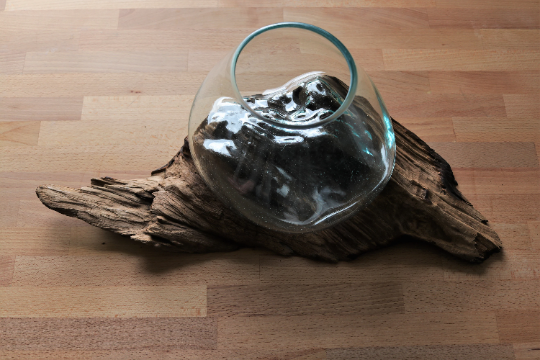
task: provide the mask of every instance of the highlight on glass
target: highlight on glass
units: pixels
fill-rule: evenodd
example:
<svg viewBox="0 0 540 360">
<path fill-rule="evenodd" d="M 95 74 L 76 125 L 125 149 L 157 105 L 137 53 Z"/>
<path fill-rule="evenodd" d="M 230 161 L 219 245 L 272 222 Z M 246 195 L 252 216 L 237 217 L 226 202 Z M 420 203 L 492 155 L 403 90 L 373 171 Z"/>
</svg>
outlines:
<svg viewBox="0 0 540 360">
<path fill-rule="evenodd" d="M 365 72 L 358 66 L 348 50 L 335 36 L 320 28 L 305 23 L 287 22 L 263 27 L 250 35 L 213 68 L 202 84 L 193 102 L 189 123 L 189 143 L 194 162 L 202 178 L 218 197 L 229 207 L 260 226 L 283 232 L 298 233 L 320 230 L 342 221 L 369 204 L 388 182 L 393 169 L 396 149 L 391 120 L 376 88 Z"/>
</svg>

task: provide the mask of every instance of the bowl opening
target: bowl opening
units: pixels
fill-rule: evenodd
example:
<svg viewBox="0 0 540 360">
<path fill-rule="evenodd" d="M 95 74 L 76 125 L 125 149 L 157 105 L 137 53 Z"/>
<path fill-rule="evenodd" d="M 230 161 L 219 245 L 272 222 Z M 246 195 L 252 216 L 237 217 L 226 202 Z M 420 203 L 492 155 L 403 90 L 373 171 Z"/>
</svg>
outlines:
<svg viewBox="0 0 540 360">
<path fill-rule="evenodd" d="M 255 117 L 281 127 L 306 128 L 317 126 L 330 122 L 342 115 L 349 107 L 356 95 L 358 76 L 356 65 L 352 56 L 346 47 L 334 36 L 327 31 L 313 25 L 296 22 L 283 22 L 270 25 L 257 30 L 244 39 L 233 54 L 230 66 L 230 76 L 233 90 L 240 104 Z M 305 107 L 299 108 L 292 100 L 295 94 L 294 90 L 300 87 L 311 87 L 316 91 L 329 84 L 324 79 L 337 78 L 349 87 L 347 94 L 332 93 L 338 102 L 332 109 L 317 109 L 313 111 Z M 273 112 L 269 114 L 260 110 L 265 108 L 256 106 L 262 102 L 266 105 L 278 98 L 282 101 L 282 112 Z M 323 91 L 332 91 L 331 85 Z"/>
</svg>

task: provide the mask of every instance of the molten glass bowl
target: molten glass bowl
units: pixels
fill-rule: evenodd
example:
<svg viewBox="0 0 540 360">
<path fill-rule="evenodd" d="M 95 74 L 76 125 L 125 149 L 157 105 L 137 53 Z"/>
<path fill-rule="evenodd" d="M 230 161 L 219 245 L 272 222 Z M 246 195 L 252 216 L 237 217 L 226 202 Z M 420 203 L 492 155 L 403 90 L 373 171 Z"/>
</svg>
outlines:
<svg viewBox="0 0 540 360">
<path fill-rule="evenodd" d="M 200 174 L 210 188 L 226 205 L 257 224 L 273 230 L 298 233 L 322 229 L 345 219 L 371 202 L 387 183 L 393 170 L 395 155 L 395 140 L 390 118 L 377 89 L 364 71 L 358 68 L 346 47 L 335 37 L 323 29 L 308 24 L 291 22 L 274 24 L 255 31 L 213 68 L 199 89 L 192 106 L 189 124 L 189 140 L 193 159 Z"/>
</svg>

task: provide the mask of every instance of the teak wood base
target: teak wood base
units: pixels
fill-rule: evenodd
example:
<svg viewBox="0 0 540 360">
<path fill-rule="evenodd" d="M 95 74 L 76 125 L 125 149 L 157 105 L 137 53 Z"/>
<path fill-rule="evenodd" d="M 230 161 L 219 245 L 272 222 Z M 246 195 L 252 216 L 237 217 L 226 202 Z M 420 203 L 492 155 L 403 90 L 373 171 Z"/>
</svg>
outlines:
<svg viewBox="0 0 540 360">
<path fill-rule="evenodd" d="M 501 241 L 486 219 L 467 201 L 457 188 L 457 184 L 449 164 L 423 141 L 393 119 L 397 150 L 395 166 L 391 179 L 380 195 L 370 204 L 351 218 L 329 229 L 305 234 L 285 234 L 259 227 L 227 208 L 217 199 L 198 174 L 190 155 L 187 141 L 175 157 L 165 166 L 153 172 L 151 178 L 135 180 L 119 180 L 108 177 L 92 179 L 91 186 L 78 189 L 50 185 L 38 187 L 36 191 L 39 198 L 46 206 L 63 214 L 81 219 L 95 226 L 173 251 L 199 253 L 234 250 L 243 247 L 264 247 L 283 255 L 296 255 L 331 262 L 353 259 L 362 253 L 391 243 L 403 237 L 413 237 L 433 244 L 458 257 L 473 262 L 481 262 L 502 248 Z"/>
</svg>

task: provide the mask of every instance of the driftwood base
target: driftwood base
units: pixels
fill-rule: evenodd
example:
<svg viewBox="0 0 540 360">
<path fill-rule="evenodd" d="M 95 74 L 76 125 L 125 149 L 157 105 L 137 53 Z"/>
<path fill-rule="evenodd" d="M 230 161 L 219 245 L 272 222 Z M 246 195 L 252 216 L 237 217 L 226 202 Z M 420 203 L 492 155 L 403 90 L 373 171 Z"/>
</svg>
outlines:
<svg viewBox="0 0 540 360">
<path fill-rule="evenodd" d="M 135 180 L 118 180 L 111 178 L 92 179 L 90 187 L 75 189 L 50 185 L 37 187 L 37 195 L 46 206 L 63 214 L 81 219 L 92 225 L 170 250 L 197 253 L 234 250 L 243 247 L 261 246 L 283 255 L 295 255 L 332 262 L 352 259 L 364 252 L 389 244 L 403 236 L 410 236 L 433 244 L 458 257 L 473 262 L 481 262 L 501 249 L 501 241 L 488 222 L 460 193 L 449 164 L 416 135 L 394 120 L 397 149 L 395 168 L 390 181 L 381 194 L 366 208 L 348 220 L 332 228 L 307 234 L 285 234 L 258 227 L 222 205 L 199 176 L 191 158 L 187 141 L 176 156 L 165 166 L 153 172 L 151 178 Z"/>
</svg>

